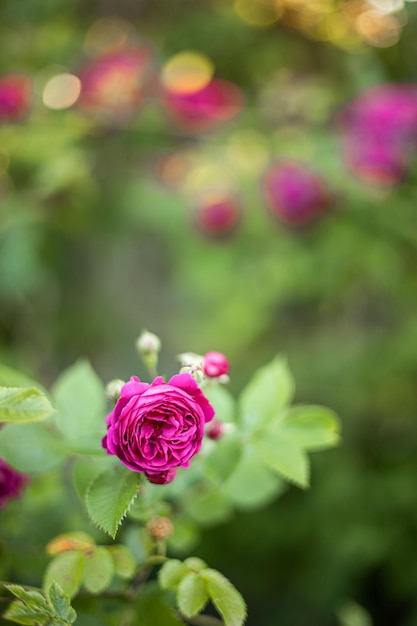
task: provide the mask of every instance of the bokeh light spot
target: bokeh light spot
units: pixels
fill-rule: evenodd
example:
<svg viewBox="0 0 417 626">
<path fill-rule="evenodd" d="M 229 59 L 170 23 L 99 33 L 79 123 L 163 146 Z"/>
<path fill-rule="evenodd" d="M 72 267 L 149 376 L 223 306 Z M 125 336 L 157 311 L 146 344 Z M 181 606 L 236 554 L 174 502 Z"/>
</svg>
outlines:
<svg viewBox="0 0 417 626">
<path fill-rule="evenodd" d="M 236 12 L 241 19 L 252 26 L 265 27 L 274 24 L 281 16 L 283 12 L 283 6 L 276 0 L 235 0 L 234 7 Z"/>
<path fill-rule="evenodd" d="M 171 57 L 164 66 L 161 75 L 161 81 L 165 88 L 171 92 L 176 93 L 191 93 L 199 91 L 206 87 L 213 77 L 214 70 L 214 66 L 212 62 L 206 55 L 192 51 L 184 51 Z"/>
<path fill-rule="evenodd" d="M 67 73 L 54 76 L 48 81 L 43 90 L 42 99 L 45 105 L 49 108 L 59 110 L 65 109 L 71 107 L 77 100 L 81 92 L 81 81 L 77 76 Z"/>
<path fill-rule="evenodd" d="M 84 48 L 88 55 L 94 55 L 109 49 L 114 48 L 122 47 L 127 44 L 128 40 L 132 37 L 132 28 L 128 21 L 119 18 L 101 18 L 94 22 L 87 32 L 84 41 Z"/>
<path fill-rule="evenodd" d="M 401 26 L 396 16 L 389 14 L 383 14 L 375 10 L 367 10 L 360 14 L 356 19 L 355 25 L 357 30 L 366 41 L 372 45 L 379 47 L 389 47 L 397 43 L 400 36 Z"/>
</svg>

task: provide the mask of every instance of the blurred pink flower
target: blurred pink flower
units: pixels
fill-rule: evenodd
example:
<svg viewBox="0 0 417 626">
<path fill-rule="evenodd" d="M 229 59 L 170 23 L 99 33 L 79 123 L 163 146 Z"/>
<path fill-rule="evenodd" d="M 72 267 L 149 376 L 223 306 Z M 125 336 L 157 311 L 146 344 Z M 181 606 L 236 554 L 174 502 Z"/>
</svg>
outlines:
<svg viewBox="0 0 417 626">
<path fill-rule="evenodd" d="M 18 120 L 25 116 L 29 111 L 32 104 L 32 84 L 31 80 L 27 75 L 18 73 L 8 73 L 0 77 L 0 122 L 10 122 Z"/>
<path fill-rule="evenodd" d="M 228 373 L 229 371 L 229 362 L 224 354 L 216 351 L 210 351 L 203 356 L 202 365 L 203 371 L 206 376 L 213 378 L 217 378 Z"/>
<path fill-rule="evenodd" d="M 264 176 L 263 185 L 268 209 L 273 216 L 291 225 L 302 225 L 311 221 L 328 208 L 331 202 L 329 194 L 322 180 L 305 166 L 294 161 L 285 160 L 271 167 Z"/>
<path fill-rule="evenodd" d="M 379 185 L 389 185 L 400 181 L 406 172 L 409 152 L 417 146 L 417 85 L 409 84 L 385 84 L 371 88 L 344 107 L 336 118 L 341 134 L 344 157 L 349 167 L 360 179 Z"/>
<path fill-rule="evenodd" d="M 6 507 L 10 499 L 19 497 L 22 493 L 24 488 L 30 479 L 28 476 L 19 472 L 6 463 L 3 459 L 0 458 L 0 510 Z"/>
<path fill-rule="evenodd" d="M 106 120 L 122 121 L 136 113 L 143 101 L 145 93 L 149 83 L 153 62 L 153 55 L 149 47 L 145 45 L 128 46 L 105 52 L 90 61 L 77 72 L 78 76 L 81 81 L 81 92 L 76 106 L 85 112 Z"/>
<path fill-rule="evenodd" d="M 214 129 L 221 124 L 235 117 L 243 107 L 244 101 L 242 93 L 238 87 L 230 82 L 218 79 L 213 79 L 208 84 L 198 91 L 186 92 L 177 92 L 164 89 L 162 95 L 162 101 L 169 116 L 177 126 L 191 132 L 201 132 Z"/>
<path fill-rule="evenodd" d="M 227 196 L 213 199 L 211 198 L 201 201 L 199 205 L 194 209 L 193 218 L 194 223 L 199 232 L 209 237 L 216 238 L 224 238 L 234 233 L 240 222 L 242 214 L 242 208 L 235 198 Z"/>
</svg>

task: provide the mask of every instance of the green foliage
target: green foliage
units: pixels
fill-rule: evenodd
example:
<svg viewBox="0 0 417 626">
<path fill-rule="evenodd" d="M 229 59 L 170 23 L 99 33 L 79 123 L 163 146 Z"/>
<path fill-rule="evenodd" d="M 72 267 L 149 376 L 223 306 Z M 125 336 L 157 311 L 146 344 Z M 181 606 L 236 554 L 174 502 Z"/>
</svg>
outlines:
<svg viewBox="0 0 417 626">
<path fill-rule="evenodd" d="M 4 614 L 5 618 L 16 623 L 37 626 L 48 626 L 69 625 L 75 622 L 76 618 L 76 612 L 71 606 L 69 597 L 57 583 L 53 582 L 48 588 L 45 595 L 35 590 L 27 590 L 23 587 L 19 585 L 5 585 L 8 590 L 19 599 L 12 602 Z"/>
<path fill-rule="evenodd" d="M 246 606 L 242 597 L 229 580 L 217 571 L 207 567 L 201 559 L 190 558 L 183 562 L 175 559 L 169 559 L 161 568 L 158 575 L 159 583 L 163 589 L 171 589 L 176 591 L 176 599 L 179 610 L 185 617 L 190 618 L 201 612 L 210 599 L 222 617 L 226 626 L 240 626 L 244 623 L 246 616 Z"/>
<path fill-rule="evenodd" d="M 132 472 L 121 466 L 112 467 L 97 476 L 90 484 L 86 493 L 85 500 L 88 513 L 92 521 L 100 528 L 114 538 L 117 532 L 119 526 L 137 495 L 141 476 L 137 473 Z"/>
<path fill-rule="evenodd" d="M 43 585 L 44 590 L 47 591 L 52 583 L 57 583 L 70 598 L 74 597 L 80 589 L 83 580 L 85 569 L 85 563 L 86 557 L 84 553 L 77 551 L 70 551 L 59 554 L 51 560 L 44 574 Z"/>
<path fill-rule="evenodd" d="M 4 458 L 10 465 L 23 472 L 35 472 L 44 471 L 59 465 L 65 459 L 65 452 L 62 443 L 55 433 L 44 424 L 8 424 L 0 430 L 0 456 Z"/>
<path fill-rule="evenodd" d="M 105 403 L 104 387 L 89 363 L 81 359 L 62 373 L 52 388 L 52 393 L 57 409 L 56 423 L 59 429 L 69 439 L 75 442 L 77 449 L 82 450 L 85 445 L 96 446 L 100 451 L 100 441 L 105 432 L 105 424 L 103 419 Z"/>
<path fill-rule="evenodd" d="M 143 592 L 135 604 L 135 613 L 138 623 L 142 626 L 182 626 L 184 623 L 174 612 L 158 589 L 149 584 L 143 590 Z"/>
<path fill-rule="evenodd" d="M 55 411 L 49 401 L 43 393 L 36 388 L 6 387 L 0 387 L 0 422 L 20 423 L 35 422 L 43 420 L 52 415 Z"/>
<path fill-rule="evenodd" d="M 98 546 L 85 560 L 85 564 L 83 586 L 90 592 L 94 594 L 98 594 L 109 586 L 112 581 L 115 571 L 115 564 L 111 554 L 106 547 Z"/>
<path fill-rule="evenodd" d="M 128 580 L 132 578 L 136 569 L 136 562 L 132 554 L 125 545 L 112 545 L 107 548 L 108 553 L 109 553 L 113 560 L 115 572 L 119 577 Z"/>
</svg>

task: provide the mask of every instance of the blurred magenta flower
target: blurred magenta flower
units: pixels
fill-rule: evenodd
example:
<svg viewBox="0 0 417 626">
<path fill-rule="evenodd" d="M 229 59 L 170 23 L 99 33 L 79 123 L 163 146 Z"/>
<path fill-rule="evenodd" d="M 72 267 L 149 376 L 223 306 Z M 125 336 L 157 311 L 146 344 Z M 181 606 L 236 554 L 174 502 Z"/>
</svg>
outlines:
<svg viewBox="0 0 417 626">
<path fill-rule="evenodd" d="M 417 85 L 409 84 L 386 84 L 371 88 L 344 107 L 338 115 L 336 121 L 341 133 L 344 157 L 351 170 L 361 179 L 380 185 L 389 185 L 400 181 L 406 172 L 409 152 L 417 146 Z"/>
<path fill-rule="evenodd" d="M 144 472 L 150 483 L 163 484 L 173 481 L 178 467 L 187 467 L 191 458 L 198 452 L 201 447 L 205 425 L 215 416 L 213 408 L 192 376 L 187 373 L 174 375 L 167 384 L 162 377 L 158 377 L 150 384 L 142 382 L 138 377 L 134 376 L 123 386 L 120 396 L 113 410 L 108 416 L 106 421 L 108 430 L 102 444 L 109 454 L 116 455 L 124 465 L 133 471 Z"/>
<path fill-rule="evenodd" d="M 0 510 L 6 507 L 10 499 L 19 497 L 22 493 L 24 488 L 30 479 L 28 476 L 19 472 L 6 463 L 3 459 L 0 458 Z"/>
<path fill-rule="evenodd" d="M 109 121 L 123 121 L 135 114 L 143 102 L 153 67 L 153 53 L 147 45 L 131 45 L 106 51 L 91 60 L 76 73 L 81 81 L 81 91 L 77 103 L 79 109 L 100 119 Z"/>
<path fill-rule="evenodd" d="M 30 78 L 26 75 L 22 73 L 8 73 L 0 76 L 0 122 L 10 122 L 18 120 L 25 116 L 29 111 L 32 104 L 32 83 Z"/>
<path fill-rule="evenodd" d="M 191 132 L 202 132 L 212 130 L 221 124 L 234 118 L 241 110 L 244 104 L 243 94 L 237 86 L 227 80 L 213 79 L 201 89 L 189 91 L 175 91 L 164 88 L 162 92 L 162 102 L 170 118 L 178 127 Z"/>
<path fill-rule="evenodd" d="M 330 194 L 321 178 L 310 170 L 304 165 L 295 161 L 283 160 L 270 168 L 264 176 L 263 184 L 268 210 L 273 216 L 289 224 L 297 226 L 308 223 L 326 210 L 331 204 Z"/>
<path fill-rule="evenodd" d="M 200 202 L 194 210 L 193 217 L 193 221 L 199 232 L 209 237 L 215 238 L 223 238 L 233 234 L 236 230 L 241 220 L 242 214 L 242 208 L 239 202 L 233 197 L 225 196 L 208 197 Z"/>
</svg>

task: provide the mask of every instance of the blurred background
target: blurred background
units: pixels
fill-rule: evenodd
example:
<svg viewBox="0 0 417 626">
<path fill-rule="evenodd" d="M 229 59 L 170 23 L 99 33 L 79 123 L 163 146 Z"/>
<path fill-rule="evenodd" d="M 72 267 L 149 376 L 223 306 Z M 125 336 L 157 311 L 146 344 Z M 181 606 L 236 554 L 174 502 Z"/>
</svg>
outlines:
<svg viewBox="0 0 417 626">
<path fill-rule="evenodd" d="M 304 493 L 292 487 L 262 511 L 244 511 L 207 530 L 194 551 L 233 580 L 250 605 L 248 626 L 417 626 L 417 247 L 417 76 L 416 53 L 417 3 L 398 0 L 161 0 L 1 0 L 0 13 L 0 360 L 49 385 L 63 368 L 80 356 L 88 358 L 104 380 L 145 374 L 134 350 L 134 340 L 144 327 L 162 337 L 161 371 L 170 375 L 177 369 L 176 353 L 222 350 L 231 362 L 231 390 L 237 394 L 253 372 L 279 352 L 286 354 L 296 379 L 298 402 L 326 404 L 339 412 L 343 426 L 343 446 L 313 457 L 312 490 Z"/>
</svg>

